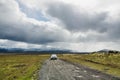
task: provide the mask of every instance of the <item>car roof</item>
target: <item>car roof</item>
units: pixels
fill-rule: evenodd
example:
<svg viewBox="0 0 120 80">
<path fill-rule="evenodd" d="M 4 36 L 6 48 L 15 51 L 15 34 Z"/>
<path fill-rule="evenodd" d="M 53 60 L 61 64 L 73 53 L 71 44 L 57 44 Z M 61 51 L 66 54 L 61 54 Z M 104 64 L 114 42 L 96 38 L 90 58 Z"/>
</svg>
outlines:
<svg viewBox="0 0 120 80">
<path fill-rule="evenodd" d="M 52 54 L 51 57 L 57 57 L 57 55 L 56 54 Z"/>
</svg>

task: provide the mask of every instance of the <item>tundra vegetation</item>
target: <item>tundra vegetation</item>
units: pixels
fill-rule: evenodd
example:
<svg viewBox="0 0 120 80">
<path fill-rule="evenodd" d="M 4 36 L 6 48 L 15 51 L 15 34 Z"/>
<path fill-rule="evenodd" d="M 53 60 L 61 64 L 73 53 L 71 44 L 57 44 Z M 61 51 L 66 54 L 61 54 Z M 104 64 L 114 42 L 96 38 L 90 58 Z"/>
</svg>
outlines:
<svg viewBox="0 0 120 80">
<path fill-rule="evenodd" d="M 120 77 L 120 53 L 102 53 L 94 52 L 96 53 L 86 54 L 64 54 L 59 56 L 61 59 L 74 63 L 80 64 L 91 68 L 94 69 L 101 71 L 105 73 L 110 74 L 115 76 Z"/>
<path fill-rule="evenodd" d="M 0 80 L 36 80 L 38 75 L 38 72 L 41 67 L 42 63 L 47 59 L 49 58 L 49 55 L 0 55 Z"/>
</svg>

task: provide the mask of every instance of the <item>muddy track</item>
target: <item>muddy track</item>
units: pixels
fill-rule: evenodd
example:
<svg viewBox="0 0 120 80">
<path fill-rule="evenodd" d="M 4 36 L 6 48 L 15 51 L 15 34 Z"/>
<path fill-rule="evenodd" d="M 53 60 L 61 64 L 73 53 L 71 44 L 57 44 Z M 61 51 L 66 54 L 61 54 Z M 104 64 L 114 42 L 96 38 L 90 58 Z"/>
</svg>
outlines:
<svg viewBox="0 0 120 80">
<path fill-rule="evenodd" d="M 98 71 L 87 68 L 83 66 L 79 66 L 69 63 L 65 61 L 59 60 L 47 60 L 43 65 L 39 73 L 39 80 L 120 80 L 120 79 L 106 74 L 102 73 Z"/>
</svg>

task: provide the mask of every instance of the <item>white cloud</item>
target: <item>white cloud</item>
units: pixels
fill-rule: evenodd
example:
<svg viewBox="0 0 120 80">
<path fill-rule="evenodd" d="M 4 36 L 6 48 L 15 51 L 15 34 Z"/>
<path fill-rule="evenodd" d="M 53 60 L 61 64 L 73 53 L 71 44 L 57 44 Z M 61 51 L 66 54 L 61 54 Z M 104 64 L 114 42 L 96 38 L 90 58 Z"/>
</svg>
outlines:
<svg viewBox="0 0 120 80">
<path fill-rule="evenodd" d="M 15 46 L 22 47 L 26 48 L 31 47 L 35 44 L 34 47 L 47 48 L 54 48 L 69 49 L 79 51 L 90 51 L 105 48 L 111 48 L 119 50 L 120 49 L 118 43 L 120 43 L 120 34 L 119 36 L 120 30 L 120 22 L 119 24 L 120 16 L 120 0 L 105 0 L 107 1 L 101 0 L 50 0 L 52 1 L 44 0 L 1 0 L 0 3 L 0 38 L 3 40 L 0 40 L 0 44 L 8 46 L 11 44 L 11 41 L 9 43 L 9 40 L 14 40 L 12 43 L 15 43 Z M 45 16 L 42 19 L 41 16 Z M 4 40 L 8 38 L 8 41 Z M 13 42 L 15 41 L 21 41 L 19 42 Z M 24 10 L 28 10 L 28 12 L 26 11 Z M 40 12 L 40 14 L 38 13 L 36 12 Z M 91 47 L 88 46 L 91 45 Z M 35 18 L 38 17 L 40 18 Z M 117 46 L 112 46 L 115 45 Z"/>
<path fill-rule="evenodd" d="M 33 43 L 42 43 L 61 41 L 67 41 L 69 40 L 70 32 L 67 30 L 62 28 L 55 24 L 51 22 L 38 21 L 32 18 L 28 18 L 25 13 L 21 12 L 19 8 L 18 3 L 14 1 L 8 0 L 2 0 L 0 3 L 1 3 L 0 12 L 0 34 L 1 34 L 0 38 L 13 40 L 17 41 L 21 41 Z M 4 15 L 5 10 L 6 12 Z M 9 1 L 9 4 L 8 2 Z M 13 5 L 10 5 L 11 4 Z M 8 18 L 5 18 L 6 17 Z"/>
</svg>

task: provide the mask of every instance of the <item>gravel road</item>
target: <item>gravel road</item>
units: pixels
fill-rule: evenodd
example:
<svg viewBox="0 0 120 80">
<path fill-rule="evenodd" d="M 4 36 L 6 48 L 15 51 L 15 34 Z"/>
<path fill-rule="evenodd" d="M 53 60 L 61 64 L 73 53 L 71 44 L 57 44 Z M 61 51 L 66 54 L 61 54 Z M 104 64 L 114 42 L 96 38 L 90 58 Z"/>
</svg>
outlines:
<svg viewBox="0 0 120 80">
<path fill-rule="evenodd" d="M 43 65 L 39 73 L 39 80 L 120 80 L 120 79 L 117 78 L 106 74 L 100 72 L 95 70 L 90 69 L 80 65 L 78 66 L 61 60 L 47 60 Z"/>
</svg>

